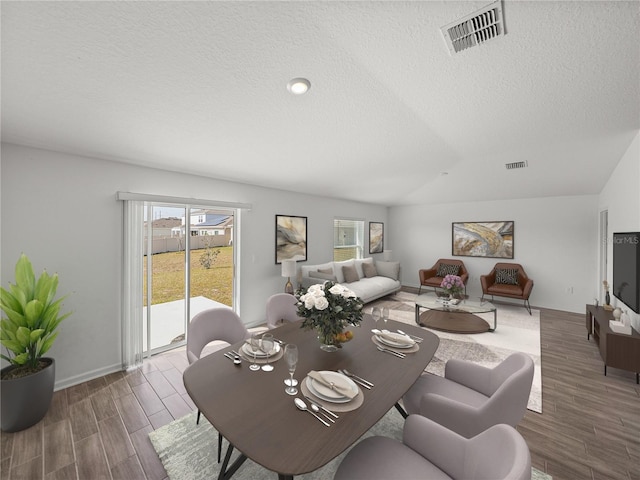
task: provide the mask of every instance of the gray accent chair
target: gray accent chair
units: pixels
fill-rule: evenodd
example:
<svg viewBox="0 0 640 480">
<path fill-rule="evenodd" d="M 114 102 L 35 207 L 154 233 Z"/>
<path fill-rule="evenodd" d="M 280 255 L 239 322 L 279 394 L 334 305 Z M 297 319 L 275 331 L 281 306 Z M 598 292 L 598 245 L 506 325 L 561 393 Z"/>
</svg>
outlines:
<svg viewBox="0 0 640 480">
<path fill-rule="evenodd" d="M 402 442 L 392 438 L 377 436 L 369 437 L 358 443 L 346 456 L 337 469 L 334 480 L 370 480 L 383 479 L 406 480 L 429 480 L 452 479 L 478 480 L 482 479 L 501 480 L 531 480 L 531 462 L 529 449 L 523 437 L 511 426 L 502 424 L 493 426 L 469 440 L 426 418 L 418 415 L 410 415 L 405 422 Z"/>
<path fill-rule="evenodd" d="M 214 341 L 222 341 L 232 344 L 239 342 L 251 336 L 239 317 L 231 308 L 220 307 L 205 310 L 195 315 L 189 323 L 187 331 L 187 341 L 186 352 L 188 361 L 190 365 L 199 360 L 204 349 L 208 344 Z M 221 460 L 222 436 L 218 434 L 218 464 Z M 199 424 L 201 413 L 198 409 L 197 416 L 197 424 Z"/>
<path fill-rule="evenodd" d="M 430 374 L 425 374 L 420 377 L 403 397 L 404 408 L 408 414 L 418 414 L 427 417 L 467 438 L 471 438 L 492 426 L 498 424 L 507 424 L 515 427 L 523 417 L 526 411 L 534 374 L 534 362 L 529 355 L 517 351 L 493 368 L 488 368 L 471 362 L 454 359 L 449 360 L 446 364 L 444 377 Z"/>
<path fill-rule="evenodd" d="M 266 305 L 266 322 L 269 329 L 274 328 L 286 321 L 289 322 L 294 322 L 302 320 L 297 314 L 297 299 L 295 296 L 288 293 L 277 293 L 268 298 Z"/>
</svg>

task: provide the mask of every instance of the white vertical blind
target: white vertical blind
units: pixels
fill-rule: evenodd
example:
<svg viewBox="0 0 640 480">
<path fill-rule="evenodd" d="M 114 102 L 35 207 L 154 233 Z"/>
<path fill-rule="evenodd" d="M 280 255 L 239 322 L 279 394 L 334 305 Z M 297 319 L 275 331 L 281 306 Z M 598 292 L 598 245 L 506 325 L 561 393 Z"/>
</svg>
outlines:
<svg viewBox="0 0 640 480">
<path fill-rule="evenodd" d="M 124 200 L 124 209 L 123 281 L 122 326 L 122 358 L 123 368 L 127 370 L 136 368 L 142 365 L 143 357 L 143 291 L 143 217 L 144 201 L 134 200 Z"/>
</svg>

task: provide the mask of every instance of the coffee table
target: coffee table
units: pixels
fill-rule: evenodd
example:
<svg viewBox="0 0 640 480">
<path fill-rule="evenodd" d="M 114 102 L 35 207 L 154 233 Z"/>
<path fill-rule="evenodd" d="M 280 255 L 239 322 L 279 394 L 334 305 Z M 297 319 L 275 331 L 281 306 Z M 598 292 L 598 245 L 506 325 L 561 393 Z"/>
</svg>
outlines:
<svg viewBox="0 0 640 480">
<path fill-rule="evenodd" d="M 491 302 L 478 298 L 463 298 L 456 304 L 449 303 L 438 297 L 436 293 L 430 292 L 419 295 L 415 301 L 415 320 L 418 325 L 439 330 L 455 333 L 480 333 L 488 331 L 493 332 L 497 326 L 497 309 Z M 480 313 L 493 313 L 493 329 L 487 321 L 476 315 Z M 420 314 L 420 309 L 425 309 L 429 311 Z"/>
</svg>

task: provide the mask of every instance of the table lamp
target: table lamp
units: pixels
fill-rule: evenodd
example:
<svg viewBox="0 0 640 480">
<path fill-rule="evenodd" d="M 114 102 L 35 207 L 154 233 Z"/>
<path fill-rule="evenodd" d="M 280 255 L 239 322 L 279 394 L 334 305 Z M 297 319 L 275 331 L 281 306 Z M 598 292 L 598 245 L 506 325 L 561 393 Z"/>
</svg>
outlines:
<svg viewBox="0 0 640 480">
<path fill-rule="evenodd" d="M 281 263 L 282 270 L 281 271 L 281 277 L 287 277 L 287 281 L 285 285 L 285 293 L 293 294 L 294 292 L 293 284 L 291 283 L 290 278 L 296 276 L 296 261 L 291 259 L 287 260 L 283 260 Z"/>
</svg>

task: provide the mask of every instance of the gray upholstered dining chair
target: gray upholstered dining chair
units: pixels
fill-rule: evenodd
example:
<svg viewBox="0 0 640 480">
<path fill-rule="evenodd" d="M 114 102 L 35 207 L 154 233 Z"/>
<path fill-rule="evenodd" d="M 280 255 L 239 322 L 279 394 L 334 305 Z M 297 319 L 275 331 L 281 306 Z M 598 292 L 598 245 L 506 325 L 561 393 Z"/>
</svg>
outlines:
<svg viewBox="0 0 640 480">
<path fill-rule="evenodd" d="M 519 351 L 510 355 L 494 368 L 489 368 L 467 361 L 452 359 L 446 363 L 444 377 L 431 374 L 423 374 L 402 398 L 404 407 L 408 414 L 418 414 L 427 417 L 469 439 L 495 424 L 507 424 L 515 427 L 525 414 L 531 389 L 534 373 L 534 362 L 530 356 Z"/>
<path fill-rule="evenodd" d="M 187 343 L 186 350 L 188 361 L 190 365 L 200 359 L 202 353 L 206 346 L 210 343 L 217 340 L 232 344 L 239 342 L 250 337 L 250 334 L 238 315 L 232 309 L 225 307 L 217 307 L 202 311 L 194 316 L 190 322 L 187 331 Z M 221 460 L 222 436 L 218 433 L 218 464 Z M 201 413 L 198 409 L 196 423 L 199 424 Z M 217 348 L 222 348 L 225 346 L 221 345 Z"/>
<path fill-rule="evenodd" d="M 453 479 L 531 480 L 531 462 L 529 449 L 523 437 L 511 426 L 502 424 L 496 425 L 470 439 L 464 437 L 420 415 L 410 415 L 405 422 L 402 441 L 382 436 L 372 436 L 363 440 L 350 450 L 337 469 L 334 480 L 371 480 L 378 479 L 411 480 L 426 479 L 430 480 Z"/>
<path fill-rule="evenodd" d="M 297 314 L 297 299 L 295 296 L 288 293 L 277 293 L 268 298 L 266 305 L 266 322 L 269 329 L 274 328 L 284 321 L 291 322 L 302 320 Z"/>
</svg>

